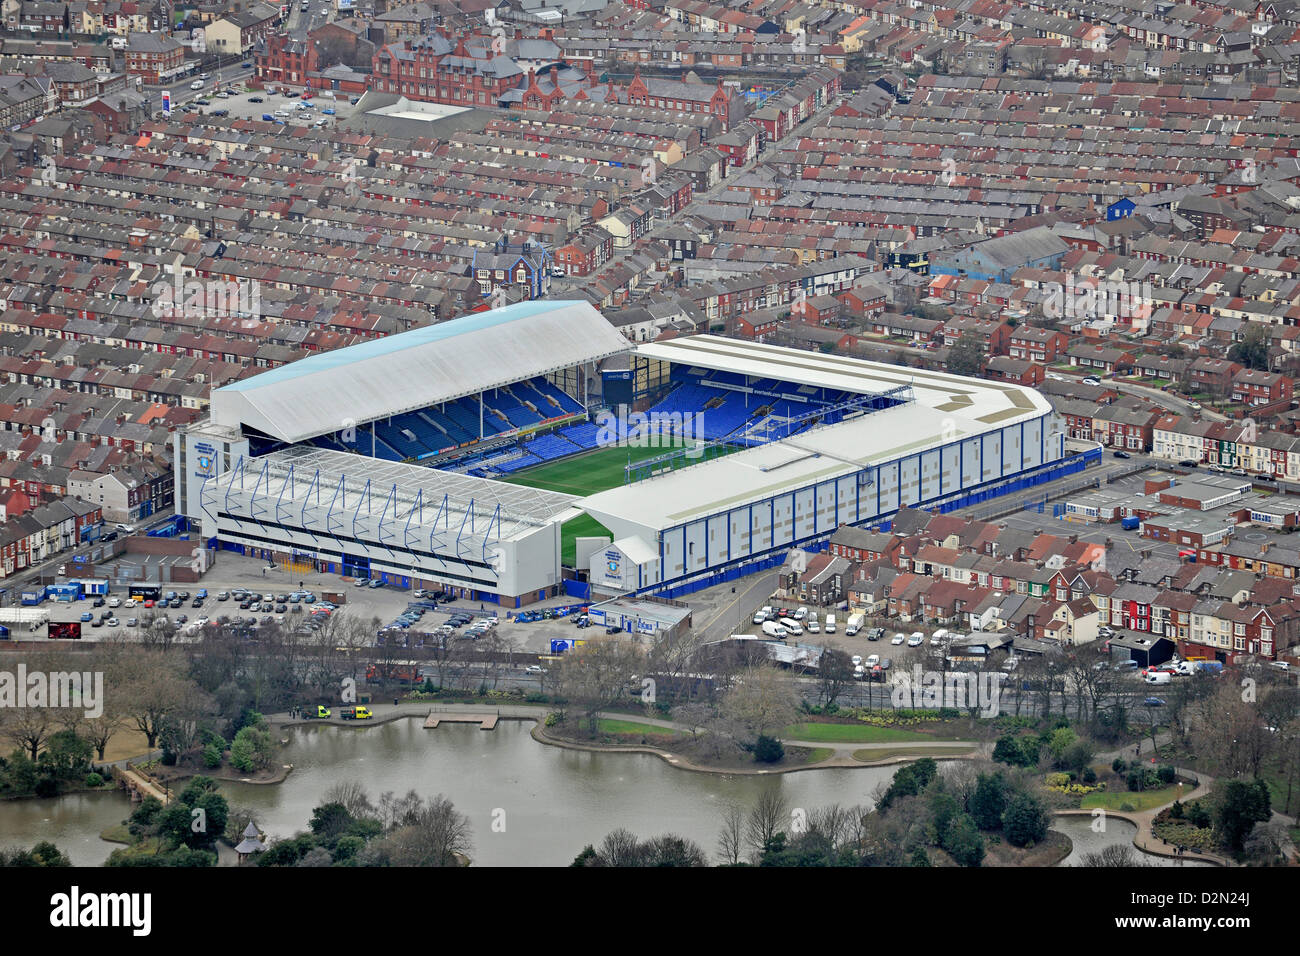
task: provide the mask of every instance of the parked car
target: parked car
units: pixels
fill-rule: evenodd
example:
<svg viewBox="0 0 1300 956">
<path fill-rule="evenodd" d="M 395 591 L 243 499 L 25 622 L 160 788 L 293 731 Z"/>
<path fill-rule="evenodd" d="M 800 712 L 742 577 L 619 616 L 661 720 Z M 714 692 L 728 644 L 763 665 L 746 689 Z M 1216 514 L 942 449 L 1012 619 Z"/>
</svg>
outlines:
<svg viewBox="0 0 1300 956">
<path fill-rule="evenodd" d="M 1144 698 L 1143 705 L 1147 707 L 1161 707 L 1165 705 L 1165 700 L 1162 698 L 1154 696 Z"/>
<path fill-rule="evenodd" d="M 1198 467 L 1199 461 L 1191 459 L 1187 459 L 1179 462 L 1180 467 L 1182 467 L 1194 469 Z"/>
<path fill-rule="evenodd" d="M 1127 459 L 1132 458 L 1130 454 L 1123 451 L 1117 450 L 1113 452 L 1113 457 L 1120 459 Z"/>
<path fill-rule="evenodd" d="M 901 633 L 895 633 L 891 639 L 891 645 L 903 645 L 907 637 Z"/>
</svg>

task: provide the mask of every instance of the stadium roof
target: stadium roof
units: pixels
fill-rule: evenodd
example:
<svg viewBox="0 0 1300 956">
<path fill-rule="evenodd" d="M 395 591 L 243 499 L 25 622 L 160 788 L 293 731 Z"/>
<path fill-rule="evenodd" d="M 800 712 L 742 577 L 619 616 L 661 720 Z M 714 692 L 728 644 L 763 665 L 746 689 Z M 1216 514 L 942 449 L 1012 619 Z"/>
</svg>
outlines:
<svg viewBox="0 0 1300 956">
<path fill-rule="evenodd" d="M 314 477 L 316 488 L 333 489 L 343 477 L 347 495 L 358 502 L 369 483 L 369 513 L 384 509 L 391 488 L 396 488 L 393 515 L 406 519 L 418 493 L 422 493 L 424 512 L 422 520 L 456 529 L 471 509 L 480 528 L 500 509 L 498 534 L 504 539 L 531 532 L 569 515 L 576 499 L 573 495 L 438 470 L 410 464 L 368 458 L 351 453 L 300 446 L 245 460 L 248 487 L 252 487 L 264 464 L 268 468 L 268 482 L 275 485 L 278 495 L 292 467 L 295 485 L 287 491 L 287 501 L 308 500 Z M 221 478 L 223 489 L 240 482 L 233 470 Z"/>
<path fill-rule="evenodd" d="M 400 414 L 587 362 L 594 362 L 629 349 L 628 341 L 586 301 L 532 301 L 476 314 L 309 357 L 212 391 L 211 418 L 217 425 L 251 428 L 282 441 L 297 442 L 343 428 Z"/>
<path fill-rule="evenodd" d="M 698 335 L 639 345 L 635 356 L 664 360 L 669 362 L 863 394 L 882 393 L 903 386 L 912 386 L 917 404 L 989 425 L 1017 419 L 1025 413 L 1050 411 L 1050 405 L 1035 391 L 1018 385 L 909 368 L 888 364 L 708 335 Z"/>
<path fill-rule="evenodd" d="M 911 384 L 914 402 L 818 426 L 785 439 L 709 460 L 592 495 L 578 503 L 619 537 L 644 528 L 660 530 L 812 484 L 851 474 L 870 466 L 1051 413 L 1051 405 L 1032 388 L 710 336 L 695 336 L 637 346 L 637 356 L 859 392 L 880 392 Z"/>
</svg>

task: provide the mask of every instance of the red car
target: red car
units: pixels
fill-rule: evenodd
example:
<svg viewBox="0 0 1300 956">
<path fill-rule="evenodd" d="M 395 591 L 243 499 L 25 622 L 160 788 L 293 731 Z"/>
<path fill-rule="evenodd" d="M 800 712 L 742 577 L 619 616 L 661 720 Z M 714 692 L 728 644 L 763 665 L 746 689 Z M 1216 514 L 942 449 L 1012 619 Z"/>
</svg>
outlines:
<svg viewBox="0 0 1300 956">
<path fill-rule="evenodd" d="M 152 608 L 155 606 L 155 602 L 151 599 L 146 599 L 143 606 L 146 608 Z"/>
</svg>

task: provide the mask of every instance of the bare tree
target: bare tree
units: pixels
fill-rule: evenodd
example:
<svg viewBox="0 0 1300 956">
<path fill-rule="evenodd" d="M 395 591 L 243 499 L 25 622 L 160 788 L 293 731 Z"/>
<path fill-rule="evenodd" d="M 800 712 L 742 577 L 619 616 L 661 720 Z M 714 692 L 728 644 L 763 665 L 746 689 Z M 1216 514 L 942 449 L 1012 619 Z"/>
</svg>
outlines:
<svg viewBox="0 0 1300 956">
<path fill-rule="evenodd" d="M 472 847 L 471 829 L 468 818 L 457 810 L 450 800 L 439 794 L 425 801 L 415 798 L 414 806 L 408 806 L 401 818 L 401 822 L 371 844 L 365 857 L 371 862 L 376 857 L 391 866 L 447 867 L 460 865 L 467 859 Z"/>
<path fill-rule="evenodd" d="M 745 839 L 753 857 L 756 861 L 770 848 L 777 834 L 783 832 L 790 819 L 788 803 L 778 787 L 773 786 L 764 790 L 760 795 L 758 800 L 749 812 L 745 827 Z"/>
<path fill-rule="evenodd" d="M 723 714 L 733 720 L 753 738 L 774 732 L 794 722 L 798 715 L 798 696 L 793 682 L 787 672 L 765 664 L 751 667 L 744 671 L 725 695 L 722 704 Z"/>
<path fill-rule="evenodd" d="M 645 665 L 645 656 L 635 643 L 615 637 L 599 637 L 590 640 L 583 646 L 568 651 L 561 660 L 556 682 L 560 695 L 579 708 L 587 725 L 588 732 L 594 735 L 597 730 L 598 713 L 626 698 L 630 679 Z"/>
<path fill-rule="evenodd" d="M 375 817 L 377 812 L 368 795 L 363 785 L 358 780 L 347 780 L 336 783 L 326 790 L 323 796 L 324 803 L 337 803 L 345 807 L 354 818 Z"/>
<path fill-rule="evenodd" d="M 128 675 L 117 691 L 122 697 L 122 711 L 126 719 L 145 736 L 150 749 L 154 748 L 168 716 L 191 703 L 200 689 L 181 672 L 182 661 L 174 656 L 145 648 L 139 648 L 134 653 L 124 654 L 120 664 Z"/>
<path fill-rule="evenodd" d="M 853 666 L 849 655 L 837 649 L 832 648 L 823 651 L 818 663 L 818 702 L 825 706 L 834 705 L 841 694 L 853 681 Z"/>
<path fill-rule="evenodd" d="M 746 811 L 739 804 L 730 804 L 724 814 L 718 840 L 718 854 L 725 865 L 735 865 L 741 862 L 746 843 Z"/>
</svg>

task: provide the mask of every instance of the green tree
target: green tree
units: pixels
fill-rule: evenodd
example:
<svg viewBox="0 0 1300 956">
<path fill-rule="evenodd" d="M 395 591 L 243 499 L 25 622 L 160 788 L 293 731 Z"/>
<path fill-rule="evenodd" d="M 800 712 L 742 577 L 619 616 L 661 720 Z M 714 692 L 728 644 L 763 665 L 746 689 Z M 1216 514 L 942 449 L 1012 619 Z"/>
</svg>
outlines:
<svg viewBox="0 0 1300 956">
<path fill-rule="evenodd" d="M 312 833 L 325 843 L 331 843 L 341 835 L 347 832 L 354 820 L 351 814 L 341 803 L 331 802 L 314 808 L 309 826 Z"/>
<path fill-rule="evenodd" d="M 969 811 L 979 830 L 997 830 L 1001 828 L 1003 815 L 1007 804 L 1007 789 L 1005 777 L 1000 770 L 991 774 L 979 774 L 976 787 L 969 801 Z"/>
<path fill-rule="evenodd" d="M 754 757 L 757 762 L 770 763 L 779 762 L 785 755 L 784 746 L 780 740 L 767 735 L 760 735 L 757 739 L 754 749 Z"/>
<path fill-rule="evenodd" d="M 1270 798 L 1266 783 L 1262 780 L 1257 779 L 1251 782 L 1232 780 L 1225 785 L 1214 815 L 1215 828 L 1222 842 L 1235 852 L 1240 852 L 1246 839 L 1256 823 L 1267 821 L 1271 815 Z"/>
<path fill-rule="evenodd" d="M 983 838 L 976 827 L 973 820 L 966 814 L 962 814 L 952 820 L 942 845 L 958 864 L 968 867 L 978 867 L 985 855 L 985 847 Z"/>
<path fill-rule="evenodd" d="M 70 730 L 62 730 L 50 735 L 45 750 L 41 753 L 38 763 L 49 768 L 51 772 L 64 777 L 84 772 L 89 765 L 93 750 L 91 744 Z"/>
<path fill-rule="evenodd" d="M 1011 798 L 1003 815 L 1003 826 L 1006 839 L 1013 845 L 1019 847 L 1031 846 L 1040 842 L 1046 837 L 1049 821 L 1047 810 L 1038 798 L 1028 793 L 1019 793 Z"/>
<path fill-rule="evenodd" d="M 237 733 L 231 746 L 231 763 L 236 769 L 247 772 L 263 769 L 269 765 L 273 752 L 273 743 L 270 733 L 261 727 L 245 726 Z"/>
<path fill-rule="evenodd" d="M 883 814 L 895 800 L 901 797 L 918 795 L 926 789 L 937 775 L 937 763 L 931 758 L 924 758 L 901 768 L 896 772 L 890 786 L 879 802 L 878 808 Z"/>
</svg>

